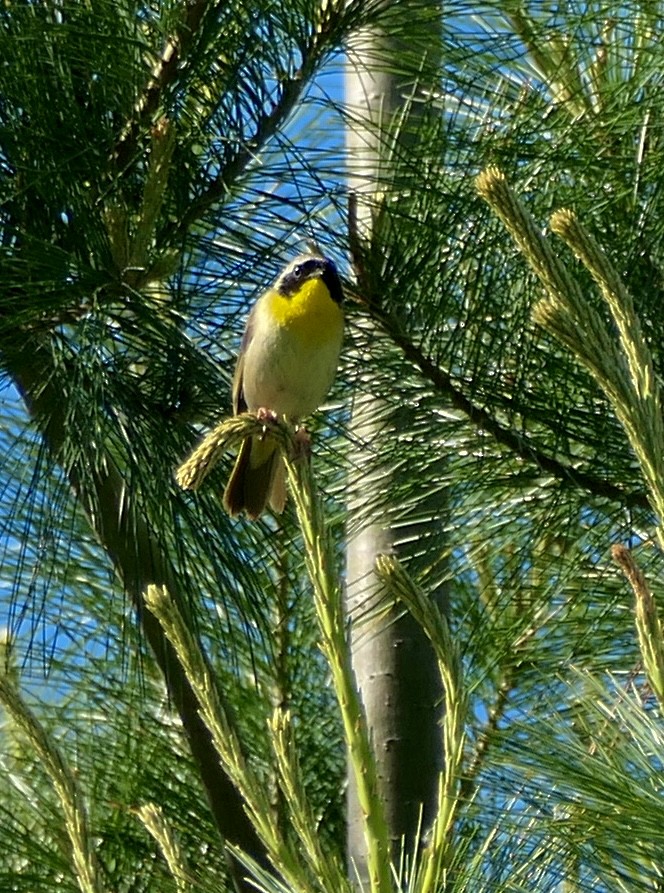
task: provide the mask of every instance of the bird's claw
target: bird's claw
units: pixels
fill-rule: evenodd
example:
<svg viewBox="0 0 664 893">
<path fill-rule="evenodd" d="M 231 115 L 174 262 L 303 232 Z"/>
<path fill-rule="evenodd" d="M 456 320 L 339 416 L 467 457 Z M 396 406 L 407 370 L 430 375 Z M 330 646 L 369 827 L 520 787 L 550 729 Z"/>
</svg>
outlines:
<svg viewBox="0 0 664 893">
<path fill-rule="evenodd" d="M 276 423 L 278 420 L 278 414 L 275 412 L 265 407 L 260 407 L 256 412 L 256 416 L 257 420 L 263 422 Z"/>
<path fill-rule="evenodd" d="M 295 431 L 294 436 L 294 446 L 293 457 L 295 460 L 304 459 L 310 459 L 311 455 L 311 437 L 304 427 L 298 426 Z M 264 424 L 264 429 L 263 438 L 267 433 L 267 427 L 271 424 L 276 424 L 279 420 L 279 415 L 272 410 L 265 407 L 260 407 L 256 412 L 256 419 Z"/>
</svg>

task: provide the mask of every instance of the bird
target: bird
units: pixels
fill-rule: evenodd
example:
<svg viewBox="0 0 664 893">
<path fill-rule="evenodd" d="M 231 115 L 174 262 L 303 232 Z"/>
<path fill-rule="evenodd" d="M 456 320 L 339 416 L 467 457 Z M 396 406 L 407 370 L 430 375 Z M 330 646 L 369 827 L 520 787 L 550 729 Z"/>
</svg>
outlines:
<svg viewBox="0 0 664 893">
<path fill-rule="evenodd" d="M 248 412 L 265 419 L 283 417 L 294 425 L 315 411 L 324 400 L 334 380 L 342 345 L 344 324 L 342 285 L 334 262 L 318 253 L 300 254 L 287 265 L 274 282 L 257 300 L 248 316 L 237 360 L 232 389 L 233 414 Z M 277 515 L 284 511 L 286 500 L 285 470 L 278 443 L 266 434 L 248 437 L 243 441 L 223 495 L 223 506 L 232 517 L 245 512 L 249 519 L 257 520 L 268 505 Z"/>
</svg>

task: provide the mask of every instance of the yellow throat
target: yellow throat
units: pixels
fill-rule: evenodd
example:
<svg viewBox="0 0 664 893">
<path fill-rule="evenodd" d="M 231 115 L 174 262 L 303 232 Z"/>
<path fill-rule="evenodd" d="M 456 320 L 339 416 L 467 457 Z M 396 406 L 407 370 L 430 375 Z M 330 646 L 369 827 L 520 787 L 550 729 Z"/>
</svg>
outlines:
<svg viewBox="0 0 664 893">
<path fill-rule="evenodd" d="M 274 324 L 285 327 L 295 335 L 310 343 L 323 342 L 342 324 L 342 311 L 340 306 L 333 300 L 327 287 L 319 277 L 306 281 L 293 295 L 285 296 L 275 290 L 269 294 L 269 311 Z"/>
</svg>

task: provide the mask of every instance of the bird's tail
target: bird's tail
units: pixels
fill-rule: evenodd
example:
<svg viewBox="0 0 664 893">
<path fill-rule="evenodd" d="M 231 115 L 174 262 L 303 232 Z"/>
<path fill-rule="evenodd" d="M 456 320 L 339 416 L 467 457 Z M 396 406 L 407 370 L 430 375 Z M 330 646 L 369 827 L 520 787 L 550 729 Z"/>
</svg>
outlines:
<svg viewBox="0 0 664 893">
<path fill-rule="evenodd" d="M 281 513 L 285 507 L 286 495 L 285 470 L 278 445 L 268 437 L 252 437 L 244 439 L 223 496 L 223 505 L 230 515 L 235 516 L 245 511 L 249 518 L 253 520 L 257 519 L 268 503 L 274 512 Z"/>
</svg>

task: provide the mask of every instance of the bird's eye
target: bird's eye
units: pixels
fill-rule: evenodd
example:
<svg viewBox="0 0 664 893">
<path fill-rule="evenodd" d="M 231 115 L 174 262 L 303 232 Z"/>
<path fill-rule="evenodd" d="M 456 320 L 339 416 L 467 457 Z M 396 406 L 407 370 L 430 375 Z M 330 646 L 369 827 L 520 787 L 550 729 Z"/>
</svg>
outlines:
<svg viewBox="0 0 664 893">
<path fill-rule="evenodd" d="M 292 275 L 297 279 L 300 279 L 302 275 L 303 271 L 303 267 L 300 263 L 294 267 L 292 271 Z"/>
</svg>

